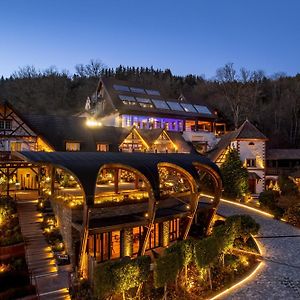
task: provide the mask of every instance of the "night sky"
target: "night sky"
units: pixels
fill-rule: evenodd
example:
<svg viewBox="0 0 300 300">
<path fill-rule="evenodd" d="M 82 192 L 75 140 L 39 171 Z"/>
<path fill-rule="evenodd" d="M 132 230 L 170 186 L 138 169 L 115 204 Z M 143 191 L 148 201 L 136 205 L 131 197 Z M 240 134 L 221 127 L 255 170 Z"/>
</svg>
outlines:
<svg viewBox="0 0 300 300">
<path fill-rule="evenodd" d="M 74 66 L 79 63 L 88 63 L 90 59 L 98 59 L 111 68 L 119 65 L 140 66 L 153 66 L 157 68 L 169 68 L 177 75 L 193 74 L 204 75 L 208 78 L 212 78 L 217 68 L 231 61 L 237 68 L 245 67 L 251 70 L 263 70 L 269 75 L 278 72 L 284 72 L 291 76 L 300 73 L 300 0 L 211 0 L 179 1 L 159 0 L 111 0 L 107 1 L 77 0 L 0 0 L 0 75 L 6 77 L 23 65 L 32 65 L 41 69 L 54 65 L 60 70 L 66 69 L 74 73 Z"/>
</svg>

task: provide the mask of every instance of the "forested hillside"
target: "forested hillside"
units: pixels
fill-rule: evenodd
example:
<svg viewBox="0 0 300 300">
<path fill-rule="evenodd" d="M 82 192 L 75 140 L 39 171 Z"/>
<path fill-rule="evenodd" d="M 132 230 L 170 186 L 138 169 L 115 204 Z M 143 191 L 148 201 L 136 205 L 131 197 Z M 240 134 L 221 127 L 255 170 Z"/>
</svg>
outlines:
<svg viewBox="0 0 300 300">
<path fill-rule="evenodd" d="M 172 98 L 177 98 L 182 93 L 190 102 L 199 103 L 205 103 L 213 109 L 218 109 L 230 125 L 232 129 L 238 126 L 247 118 L 252 122 L 270 138 L 270 147 L 300 147 L 300 75 L 289 77 L 282 74 L 278 74 L 271 77 L 266 77 L 263 71 L 235 70 L 233 64 L 228 64 L 216 71 L 216 77 L 212 80 L 207 80 L 199 76 L 192 75 L 182 76 L 174 76 L 170 69 L 160 70 L 152 68 L 119 67 L 115 69 L 106 68 L 100 61 L 91 60 L 88 65 L 77 65 L 75 75 L 67 72 L 60 72 L 53 67 L 43 71 L 39 71 L 30 66 L 22 68 L 9 78 L 0 78 L 0 99 L 5 99 L 11 102 L 19 111 L 27 113 L 54 114 L 66 115 L 76 113 L 83 109 L 86 97 L 91 95 L 95 90 L 100 76 L 111 77 L 127 80 L 137 81 L 163 90 L 165 95 Z"/>
</svg>

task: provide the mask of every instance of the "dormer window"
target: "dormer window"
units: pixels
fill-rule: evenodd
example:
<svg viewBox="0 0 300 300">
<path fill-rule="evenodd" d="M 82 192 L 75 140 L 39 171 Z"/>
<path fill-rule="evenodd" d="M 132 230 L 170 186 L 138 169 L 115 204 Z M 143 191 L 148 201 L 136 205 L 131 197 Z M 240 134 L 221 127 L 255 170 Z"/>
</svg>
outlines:
<svg viewBox="0 0 300 300">
<path fill-rule="evenodd" d="M 100 152 L 107 152 L 109 149 L 108 144 L 97 143 L 97 151 Z"/>
<path fill-rule="evenodd" d="M 66 142 L 66 151 L 80 151 L 80 143 L 78 142 Z"/>
<path fill-rule="evenodd" d="M 250 146 L 254 146 L 255 145 L 254 142 L 249 142 L 248 146 L 249 145 Z"/>
</svg>

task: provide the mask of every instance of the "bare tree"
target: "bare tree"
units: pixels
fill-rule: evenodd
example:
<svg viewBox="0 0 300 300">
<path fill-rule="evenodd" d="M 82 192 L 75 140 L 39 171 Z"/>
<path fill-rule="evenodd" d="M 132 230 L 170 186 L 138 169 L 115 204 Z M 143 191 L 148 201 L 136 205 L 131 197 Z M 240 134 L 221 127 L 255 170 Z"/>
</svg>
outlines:
<svg viewBox="0 0 300 300">
<path fill-rule="evenodd" d="M 89 63 L 85 65 L 81 64 L 78 64 L 75 66 L 76 74 L 80 76 L 81 77 L 91 77 L 98 78 L 102 75 L 103 71 L 106 67 L 104 63 L 100 60 L 91 59 Z"/>
<path fill-rule="evenodd" d="M 234 68 L 233 63 L 228 63 L 223 67 L 218 69 L 216 73 L 216 77 L 224 97 L 226 101 L 229 106 L 232 116 L 235 128 L 238 128 L 240 120 L 243 107 L 243 94 L 242 96 L 243 88 L 243 84 L 240 79 L 240 78 L 237 74 L 236 70 Z M 248 77 L 248 76 L 245 70 L 243 70 L 242 76 L 245 81 Z"/>
</svg>

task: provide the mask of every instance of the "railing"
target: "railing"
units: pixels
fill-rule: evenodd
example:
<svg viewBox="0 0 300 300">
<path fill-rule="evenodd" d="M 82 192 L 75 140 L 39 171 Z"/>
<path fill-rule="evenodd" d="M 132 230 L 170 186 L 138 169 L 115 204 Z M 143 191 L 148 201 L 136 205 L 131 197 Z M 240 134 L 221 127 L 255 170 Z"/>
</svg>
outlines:
<svg viewBox="0 0 300 300">
<path fill-rule="evenodd" d="M 272 167 L 267 167 L 266 170 L 266 175 L 277 175 L 275 176 L 282 175 L 287 175 L 287 176 L 292 174 L 292 173 L 296 171 L 296 168 L 294 167 L 280 167 L 276 168 Z"/>
</svg>

